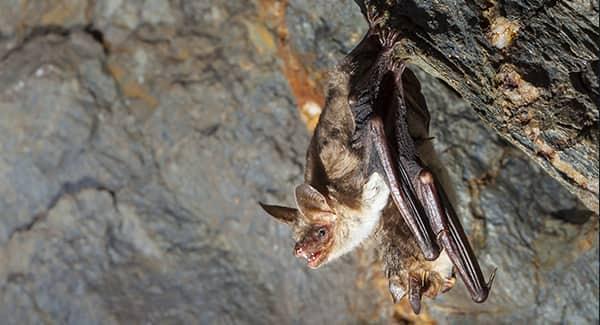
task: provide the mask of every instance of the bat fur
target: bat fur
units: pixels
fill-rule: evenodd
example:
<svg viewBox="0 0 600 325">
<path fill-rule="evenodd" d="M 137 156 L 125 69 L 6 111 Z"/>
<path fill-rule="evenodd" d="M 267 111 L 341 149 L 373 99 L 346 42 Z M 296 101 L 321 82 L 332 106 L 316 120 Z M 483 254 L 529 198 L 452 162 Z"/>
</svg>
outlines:
<svg viewBox="0 0 600 325">
<path fill-rule="evenodd" d="M 280 221 L 291 226 L 295 243 L 294 254 L 305 259 L 309 267 L 317 268 L 330 262 L 351 251 L 369 239 L 376 241 L 389 283 L 389 289 L 395 303 L 407 294 L 414 312 L 420 312 L 421 295 L 433 297 L 452 288 L 455 282 L 454 271 L 457 267 L 475 302 L 486 300 L 492 278 L 488 283 L 484 282 L 476 259 L 451 206 L 433 174 L 428 170 L 417 151 L 417 144 L 427 138 L 429 118 L 418 80 L 404 65 L 392 57 L 397 35 L 390 31 L 379 27 L 381 20 L 376 14 L 366 13 L 371 28 L 363 40 L 330 75 L 325 106 L 307 151 L 304 182 L 295 189 L 296 208 L 261 204 L 265 211 Z"/>
</svg>

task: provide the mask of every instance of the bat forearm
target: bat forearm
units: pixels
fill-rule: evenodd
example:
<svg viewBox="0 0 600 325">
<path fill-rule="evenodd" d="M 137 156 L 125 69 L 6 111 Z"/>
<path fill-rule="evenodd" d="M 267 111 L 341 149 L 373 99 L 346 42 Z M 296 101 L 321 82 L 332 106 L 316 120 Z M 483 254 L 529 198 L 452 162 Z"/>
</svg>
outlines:
<svg viewBox="0 0 600 325">
<path fill-rule="evenodd" d="M 439 248 L 433 239 L 434 237 L 427 220 L 423 218 L 425 214 L 415 197 L 415 194 L 410 192 L 411 188 L 406 186 L 410 181 L 404 181 L 402 186 L 398 181 L 399 178 L 408 178 L 407 175 L 398 175 L 395 168 L 392 164 L 392 158 L 385 134 L 383 124 L 380 117 L 376 116 L 371 119 L 371 129 L 375 150 L 380 158 L 384 172 L 387 177 L 389 187 L 392 199 L 396 206 L 399 210 L 402 217 L 410 229 L 426 259 L 431 260 L 435 259 L 439 254 Z"/>
</svg>

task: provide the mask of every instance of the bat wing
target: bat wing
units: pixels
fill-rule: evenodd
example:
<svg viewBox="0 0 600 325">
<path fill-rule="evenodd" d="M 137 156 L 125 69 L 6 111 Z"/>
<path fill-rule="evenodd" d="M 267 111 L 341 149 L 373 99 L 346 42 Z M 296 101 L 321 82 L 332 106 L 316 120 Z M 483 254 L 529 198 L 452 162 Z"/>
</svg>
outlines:
<svg viewBox="0 0 600 325">
<path fill-rule="evenodd" d="M 351 111 L 354 117 L 355 129 L 352 143 L 356 143 L 358 139 L 365 139 L 372 145 L 380 158 L 381 166 L 384 170 L 385 178 L 391 191 L 392 198 L 402 217 L 409 227 L 426 259 L 433 260 L 439 256 L 440 250 L 428 220 L 428 216 L 419 202 L 416 193 L 411 185 L 408 171 L 401 165 L 394 164 L 392 147 L 388 141 L 383 120 L 384 116 L 396 102 L 391 96 L 383 96 L 379 94 L 394 93 L 394 79 L 388 72 L 388 65 L 392 56 L 393 45 L 398 34 L 389 31 L 385 33 L 386 37 L 382 38 L 379 30 L 375 27 L 380 17 L 365 14 L 371 27 L 359 45 L 344 59 L 343 68 L 350 73 L 350 91 L 349 102 Z M 426 110 L 418 110 L 416 115 L 429 122 L 429 116 Z M 418 81 L 413 76 L 412 83 L 418 85 Z M 418 103 L 420 99 L 416 98 L 412 101 Z"/>
<path fill-rule="evenodd" d="M 395 164 L 390 149 L 385 132 L 384 124 L 380 116 L 375 115 L 370 120 L 370 130 L 374 147 L 376 152 L 379 157 L 390 191 L 391 196 L 402 217 L 408 226 L 416 241 L 427 260 L 434 260 L 439 256 L 440 250 L 435 240 L 435 236 L 429 223 L 429 219 L 423 207 L 419 201 L 412 185 L 406 169 L 402 164 Z"/>
<path fill-rule="evenodd" d="M 416 154 L 413 138 L 416 132 L 426 137 L 429 119 L 418 81 L 407 83 L 409 97 L 404 96 L 402 73 L 404 66 L 394 71 L 395 89 L 384 89 L 391 84 L 385 81 L 379 96 L 389 101 L 377 101 L 376 107 L 380 112 L 370 119 L 370 129 L 373 142 L 388 180 L 392 197 L 402 216 L 409 226 L 426 259 L 431 260 L 439 255 L 439 246 L 445 250 L 469 291 L 473 300 L 480 303 L 486 300 L 495 275 L 495 270 L 486 284 L 476 257 L 458 218 L 443 189 L 430 171 L 423 166 Z M 420 130 L 410 132 L 407 122 L 410 111 L 415 116 L 420 117 L 422 125 Z M 395 110 L 393 128 L 390 132 L 390 110 Z M 389 102 L 390 93 L 398 94 L 397 102 Z M 382 118 L 386 119 L 387 127 Z M 393 138 L 396 142 L 390 143 Z"/>
<path fill-rule="evenodd" d="M 438 241 L 445 250 L 466 286 L 473 300 L 479 303 L 484 302 L 487 298 L 494 279 L 496 270 L 493 271 L 488 282 L 486 283 L 476 257 L 459 220 L 443 189 L 430 171 L 424 169 L 420 174 L 416 182 L 416 188 L 419 197 L 430 219 L 431 225 L 437 236 Z"/>
<path fill-rule="evenodd" d="M 425 210 L 438 243 L 446 252 L 454 265 L 470 293 L 473 300 L 480 303 L 486 300 L 495 275 L 495 269 L 490 276 L 490 280 L 486 283 L 475 255 L 457 215 L 443 188 L 432 172 L 422 165 L 418 159 L 416 163 L 422 168 L 418 177 L 411 182 L 414 186 L 420 201 Z M 401 101 L 405 101 L 406 113 L 406 118 L 412 125 L 408 125 L 411 137 L 423 139 L 428 138 L 429 116 L 424 97 L 421 91 L 419 82 L 410 70 L 406 70 L 398 79 L 402 84 L 398 86 L 400 93 Z"/>
</svg>

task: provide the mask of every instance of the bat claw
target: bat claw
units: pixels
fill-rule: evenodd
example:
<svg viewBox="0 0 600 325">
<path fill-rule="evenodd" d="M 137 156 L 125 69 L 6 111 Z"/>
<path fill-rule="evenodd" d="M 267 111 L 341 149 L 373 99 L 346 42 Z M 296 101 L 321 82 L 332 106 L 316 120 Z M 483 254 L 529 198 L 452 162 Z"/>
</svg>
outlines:
<svg viewBox="0 0 600 325">
<path fill-rule="evenodd" d="M 486 285 L 487 288 L 490 289 L 494 281 L 496 276 L 497 268 L 494 268 Z"/>
<path fill-rule="evenodd" d="M 380 30 L 378 34 L 379 40 L 382 46 L 386 49 L 393 49 L 394 46 L 397 42 L 399 36 L 399 32 L 396 31 L 386 27 L 385 27 Z"/>
<path fill-rule="evenodd" d="M 371 5 L 367 5 L 366 16 L 370 29 L 374 29 L 381 23 L 385 21 L 385 16 L 377 12 L 377 8 L 375 6 Z"/>
<path fill-rule="evenodd" d="M 397 73 L 400 76 L 397 76 L 398 79 L 399 77 L 401 82 L 401 77 L 406 67 L 406 64 L 404 60 L 393 60 L 390 65 L 390 70 Z"/>
<path fill-rule="evenodd" d="M 487 299 L 493 283 L 495 279 L 497 268 L 495 268 L 491 274 L 489 279 L 484 288 L 476 295 L 472 296 L 472 300 L 477 303 L 481 303 L 485 301 Z"/>
<path fill-rule="evenodd" d="M 380 13 L 374 5 L 367 4 L 366 11 L 366 15 L 367 21 L 369 25 L 369 32 L 371 35 L 376 34 L 378 37 L 380 44 L 386 49 L 392 49 L 396 43 L 400 32 L 395 31 L 384 25 L 388 17 L 385 13 Z"/>
<path fill-rule="evenodd" d="M 485 285 L 485 288 L 479 296 L 473 297 L 473 300 L 478 303 L 484 302 L 487 298 L 492 288 L 492 284 L 494 283 L 494 279 L 496 279 L 496 272 L 499 268 L 495 268 L 490 275 L 490 279 L 488 281 Z"/>
</svg>

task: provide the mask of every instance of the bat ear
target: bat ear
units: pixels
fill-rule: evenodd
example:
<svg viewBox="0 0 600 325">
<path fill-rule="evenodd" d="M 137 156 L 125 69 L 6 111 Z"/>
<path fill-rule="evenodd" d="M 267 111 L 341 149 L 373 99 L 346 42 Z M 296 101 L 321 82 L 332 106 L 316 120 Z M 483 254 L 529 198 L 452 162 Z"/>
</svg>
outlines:
<svg viewBox="0 0 600 325">
<path fill-rule="evenodd" d="M 296 220 L 298 216 L 298 210 L 293 208 L 286 207 L 273 205 L 269 205 L 259 202 L 260 206 L 270 215 L 280 222 L 287 224 L 293 224 Z"/>
<path fill-rule="evenodd" d="M 313 187 L 309 185 L 304 183 L 296 187 L 295 192 L 296 197 L 296 201 L 298 208 L 303 215 L 310 218 L 329 216 L 333 215 L 333 211 L 330 207 L 325 197 L 317 190 Z"/>
</svg>

